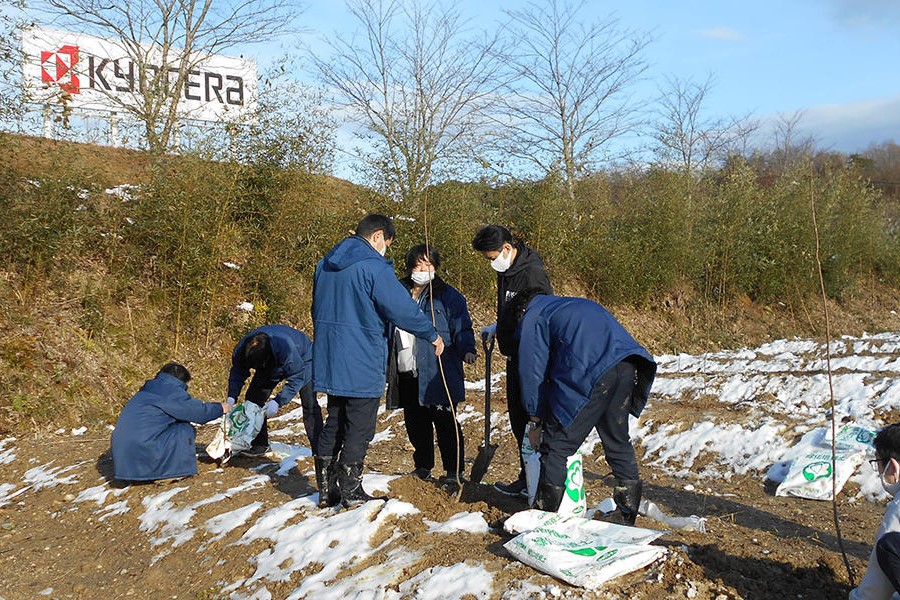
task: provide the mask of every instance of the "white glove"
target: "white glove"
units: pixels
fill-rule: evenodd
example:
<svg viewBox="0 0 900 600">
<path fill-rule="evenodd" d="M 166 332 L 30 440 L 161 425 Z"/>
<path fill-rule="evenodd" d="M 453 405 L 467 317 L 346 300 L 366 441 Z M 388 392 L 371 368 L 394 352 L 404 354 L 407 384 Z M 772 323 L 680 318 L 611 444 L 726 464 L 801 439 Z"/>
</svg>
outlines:
<svg viewBox="0 0 900 600">
<path fill-rule="evenodd" d="M 228 397 L 225 403 L 229 405 L 229 407 L 233 407 L 236 401 L 235 398 L 231 397 Z"/>
<path fill-rule="evenodd" d="M 278 403 L 274 400 L 269 400 L 264 406 L 266 416 L 271 417 L 275 416 L 280 408 Z"/>
<path fill-rule="evenodd" d="M 482 339 L 489 343 L 489 342 L 493 340 L 496 334 L 496 323 L 482 327 L 480 331 Z"/>
</svg>

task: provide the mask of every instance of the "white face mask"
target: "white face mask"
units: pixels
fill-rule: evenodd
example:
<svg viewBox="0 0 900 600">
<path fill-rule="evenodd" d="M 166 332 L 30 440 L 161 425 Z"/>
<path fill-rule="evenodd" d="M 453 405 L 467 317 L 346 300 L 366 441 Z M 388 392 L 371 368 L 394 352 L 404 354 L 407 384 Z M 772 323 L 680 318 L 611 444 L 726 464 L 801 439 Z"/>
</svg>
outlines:
<svg viewBox="0 0 900 600">
<path fill-rule="evenodd" d="M 377 250 L 381 256 L 385 256 L 386 251 L 387 247 L 386 244 Z"/>
<path fill-rule="evenodd" d="M 881 475 L 881 483 L 883 488 L 889 495 L 894 496 L 900 491 L 900 480 L 894 483 L 890 483 L 886 482 L 884 477 L 884 473 L 891 465 L 890 460 L 886 465 L 884 470 Z"/>
<path fill-rule="evenodd" d="M 413 271 L 410 275 L 411 279 L 415 285 L 425 285 L 434 279 L 434 275 L 435 275 L 433 271 Z"/>
<path fill-rule="evenodd" d="M 496 272 L 502 273 L 508 270 L 510 266 L 510 261 L 508 257 L 504 257 L 503 250 L 502 250 L 495 259 L 491 261 L 490 265 Z"/>
</svg>

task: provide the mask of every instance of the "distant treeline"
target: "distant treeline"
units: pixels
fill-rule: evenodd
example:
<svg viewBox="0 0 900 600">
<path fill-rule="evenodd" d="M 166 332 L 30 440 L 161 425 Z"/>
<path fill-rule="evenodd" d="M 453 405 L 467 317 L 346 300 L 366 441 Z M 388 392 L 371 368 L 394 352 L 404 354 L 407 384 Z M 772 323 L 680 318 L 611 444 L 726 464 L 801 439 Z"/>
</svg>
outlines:
<svg viewBox="0 0 900 600">
<path fill-rule="evenodd" d="M 109 162 L 98 149 L 95 163 L 82 152 L 76 163 L 63 145 L 55 145 L 53 162 L 31 172 L 9 160 L 0 165 L 0 247 L 7 267 L 24 277 L 64 281 L 67 272 L 88 267 L 98 274 L 82 301 L 92 306 L 91 293 L 122 299 L 140 289 L 170 312 L 176 333 L 222 327 L 248 328 L 257 322 L 285 321 L 308 325 L 311 281 L 315 262 L 367 212 L 378 211 L 396 217 L 398 240 L 391 249 L 399 270 L 405 249 L 424 240 L 426 218 L 429 240 L 444 254 L 445 276 L 477 305 L 489 308 L 494 298 L 494 273 L 469 244 L 474 233 L 483 223 L 502 223 L 543 255 L 558 288 L 578 291 L 603 302 L 642 305 L 679 291 L 710 304 L 723 304 L 742 294 L 759 303 L 794 302 L 819 291 L 814 213 L 819 231 L 819 254 L 827 293 L 837 300 L 863 278 L 875 277 L 891 285 L 900 285 L 900 232 L 896 199 L 873 186 L 865 172 L 874 163 L 833 154 L 782 162 L 773 157 L 733 158 L 717 169 L 700 174 L 658 168 L 595 174 L 578 182 L 574 204 L 557 181 L 440 184 L 415 201 L 395 202 L 339 180 L 265 165 L 227 164 L 171 155 L 146 162 L 127 198 L 103 192 L 113 182 Z M 234 306 L 247 299 L 257 307 L 250 322 L 233 321 Z M 15 153 L 16 139 L 4 138 L 5 151 Z M 103 315 L 98 312 L 89 326 L 103 329 Z"/>
</svg>

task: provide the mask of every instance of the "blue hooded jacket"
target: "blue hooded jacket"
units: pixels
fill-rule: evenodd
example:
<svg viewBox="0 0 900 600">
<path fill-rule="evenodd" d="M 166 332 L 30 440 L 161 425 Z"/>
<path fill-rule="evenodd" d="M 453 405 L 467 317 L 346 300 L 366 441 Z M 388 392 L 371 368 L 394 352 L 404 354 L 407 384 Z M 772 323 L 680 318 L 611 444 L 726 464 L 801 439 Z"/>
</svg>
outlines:
<svg viewBox="0 0 900 600">
<path fill-rule="evenodd" d="M 590 398 L 596 382 L 611 368 L 627 357 L 636 364 L 637 378 L 630 413 L 638 417 L 645 406 L 656 371 L 656 364 L 652 357 L 605 308 L 594 302 L 583 298 L 537 295 L 530 301 L 517 331 L 519 339 L 518 353 L 523 405 L 529 415 L 544 418 L 551 413 L 563 427 L 568 427 Z"/>
<path fill-rule="evenodd" d="M 244 348 L 248 340 L 257 333 L 264 333 L 269 336 L 271 348 L 275 361 L 263 371 L 256 373 L 253 377 L 266 377 L 274 384 L 285 381 L 284 385 L 275 399 L 279 406 L 284 406 L 293 399 L 312 377 L 312 343 L 304 333 L 286 325 L 272 324 L 255 329 L 242 338 L 234 348 L 228 386 L 228 396 L 237 399 L 246 380 L 250 374 L 250 368 L 245 364 Z"/>
<path fill-rule="evenodd" d="M 394 324 L 430 344 L 437 339 L 437 332 L 394 274 L 393 261 L 383 258 L 363 237 L 351 236 L 338 243 L 318 263 L 315 270 L 312 309 L 314 327 L 313 376 L 315 390 L 333 395 L 366 398 L 379 398 L 384 394 L 387 368 L 389 324 Z"/>
<path fill-rule="evenodd" d="M 436 276 L 432 284 L 432 293 L 434 300 L 434 319 L 438 332 L 445 341 L 445 348 L 440 358 L 450 395 L 455 404 L 465 399 L 465 380 L 462 357 L 466 354 L 476 352 L 473 328 L 465 297 L 457 290 Z M 418 373 L 419 401 L 421 405 L 450 405 L 432 345 L 416 344 L 416 364 Z M 397 390 L 396 344 L 393 344 L 390 358 L 388 402 L 388 408 L 400 408 Z M 432 317 L 431 300 L 427 286 L 421 293 L 418 304 L 428 319 Z M 402 280 L 404 287 L 409 288 L 413 285 L 408 276 Z"/>
<path fill-rule="evenodd" d="M 159 373 L 155 378 L 147 381 L 138 392 L 127 402 L 118 419 L 111 441 L 115 478 L 125 480 L 144 481 L 189 476 L 197 473 L 197 466 L 195 446 L 195 431 L 191 423 L 205 423 L 223 415 L 222 406 L 218 403 L 206 403 L 189 395 L 186 383 L 167 373 Z"/>
</svg>

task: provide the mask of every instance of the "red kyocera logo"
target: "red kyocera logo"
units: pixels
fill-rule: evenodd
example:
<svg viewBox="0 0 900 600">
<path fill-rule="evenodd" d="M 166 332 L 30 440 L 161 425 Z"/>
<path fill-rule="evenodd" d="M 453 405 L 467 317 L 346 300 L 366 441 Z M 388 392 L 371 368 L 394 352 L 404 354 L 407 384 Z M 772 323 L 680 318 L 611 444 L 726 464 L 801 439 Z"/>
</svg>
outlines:
<svg viewBox="0 0 900 600">
<path fill-rule="evenodd" d="M 41 51 L 41 81 L 47 83 L 58 83 L 61 90 L 71 94 L 77 94 L 80 90 L 80 84 L 79 79 L 74 69 L 79 57 L 79 51 L 78 46 L 64 45 L 56 52 Z"/>
</svg>

